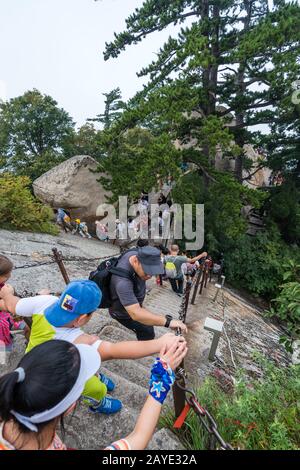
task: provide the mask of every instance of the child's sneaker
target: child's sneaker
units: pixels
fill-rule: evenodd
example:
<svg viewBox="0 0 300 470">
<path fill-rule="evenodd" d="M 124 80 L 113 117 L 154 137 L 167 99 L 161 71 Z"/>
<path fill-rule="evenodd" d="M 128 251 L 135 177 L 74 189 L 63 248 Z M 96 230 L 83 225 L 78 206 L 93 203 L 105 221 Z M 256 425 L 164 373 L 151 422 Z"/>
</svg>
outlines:
<svg viewBox="0 0 300 470">
<path fill-rule="evenodd" d="M 89 409 L 93 414 L 99 413 L 108 414 L 112 414 L 116 413 L 121 410 L 122 406 L 122 404 L 120 400 L 111 398 L 106 396 L 102 400 L 98 406 L 90 406 Z"/>
<path fill-rule="evenodd" d="M 101 373 L 99 373 L 98 377 L 101 382 L 107 387 L 107 391 L 110 392 L 114 390 L 115 389 L 115 385 L 113 381 L 103 374 Z"/>
</svg>

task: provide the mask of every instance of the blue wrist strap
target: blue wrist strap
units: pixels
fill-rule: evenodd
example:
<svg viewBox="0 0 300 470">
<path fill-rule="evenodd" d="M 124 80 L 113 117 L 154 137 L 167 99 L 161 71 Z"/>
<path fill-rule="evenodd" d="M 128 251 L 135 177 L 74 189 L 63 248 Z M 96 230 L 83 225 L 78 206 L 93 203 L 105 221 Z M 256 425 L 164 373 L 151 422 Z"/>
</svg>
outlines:
<svg viewBox="0 0 300 470">
<path fill-rule="evenodd" d="M 154 399 L 162 404 L 164 401 L 171 387 L 175 381 L 175 374 L 167 363 L 160 358 L 156 358 L 151 370 L 151 376 L 149 386 L 149 393 Z"/>
</svg>

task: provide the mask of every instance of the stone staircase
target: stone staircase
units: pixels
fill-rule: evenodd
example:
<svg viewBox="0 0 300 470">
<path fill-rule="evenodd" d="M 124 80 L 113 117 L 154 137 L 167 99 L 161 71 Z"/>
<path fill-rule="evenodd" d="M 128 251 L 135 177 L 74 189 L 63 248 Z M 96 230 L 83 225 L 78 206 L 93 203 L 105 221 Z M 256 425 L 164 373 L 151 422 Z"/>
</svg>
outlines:
<svg viewBox="0 0 300 470">
<path fill-rule="evenodd" d="M 148 395 L 148 385 L 151 367 L 153 363 L 153 357 L 148 357 L 136 360 L 114 360 L 103 363 L 100 370 L 116 383 L 116 388 L 110 395 L 121 400 L 123 404 L 123 408 L 118 414 L 110 416 L 98 415 L 93 415 L 88 412 L 84 404 L 80 404 L 76 410 L 75 414 L 66 425 L 67 434 L 65 440 L 68 446 L 72 448 L 89 449 L 97 449 L 102 448 L 114 441 L 129 434 L 134 428 L 137 418 Z M 136 340 L 135 335 L 110 317 L 106 311 L 101 310 L 89 323 L 84 330 L 88 333 L 97 334 L 103 340 L 113 342 Z M 183 448 L 176 436 L 164 428 L 156 431 L 147 449 L 168 450 L 174 450 Z M 165 297 L 158 288 L 153 287 L 147 296 L 146 305 L 154 311 L 150 305 L 158 298 Z M 167 310 L 176 317 L 180 302 L 180 297 L 166 294 L 165 304 L 169 304 L 171 296 L 173 301 L 172 309 Z M 156 328 L 156 338 L 167 332 L 165 328 Z M 172 406 L 172 394 L 169 394 L 164 406 Z"/>
<path fill-rule="evenodd" d="M 206 316 L 224 321 L 235 361 L 238 367 L 242 367 L 249 376 L 259 375 L 260 371 L 253 363 L 252 353 L 257 350 L 280 364 L 289 364 L 290 358 L 278 341 L 281 333 L 280 329 L 264 319 L 256 309 L 227 289 L 223 290 L 226 301 L 226 308 L 224 312 L 223 296 L 219 295 L 218 300 L 213 302 L 215 290 L 213 281 L 203 290 L 203 294 L 196 297 L 196 306 L 189 305 L 187 318 L 188 332 L 187 338 L 189 350 L 185 363 L 189 384 L 195 387 L 220 365 L 208 361 L 208 353 L 211 342 L 211 334 L 203 328 Z M 64 439 L 68 447 L 80 449 L 101 449 L 118 439 L 127 436 L 134 428 L 136 420 L 147 396 L 149 375 L 153 357 L 136 360 L 118 360 L 108 361 L 102 364 L 102 371 L 115 381 L 116 389 L 111 395 L 122 400 L 123 408 L 118 414 L 110 416 L 94 415 L 88 412 L 86 405 L 79 403 L 74 413 L 65 420 L 66 434 Z M 65 235 L 55 237 L 2 231 L 0 235 L 2 240 L 3 250 L 10 252 L 25 252 L 29 254 L 10 256 L 17 265 L 35 261 L 37 252 L 46 255 L 51 252 L 51 247 L 56 246 L 69 256 L 75 255 L 87 258 L 98 256 L 109 256 L 115 247 L 92 240 L 84 240 Z M 53 291 L 63 290 L 64 284 L 56 265 L 50 265 L 15 271 L 11 282 L 20 292 L 24 288 L 37 292 L 40 288 L 48 287 Z M 96 334 L 103 340 L 114 342 L 136 339 L 134 334 L 112 319 L 105 309 L 97 312 L 85 328 L 86 333 Z M 169 283 L 165 282 L 163 286 L 157 286 L 152 279 L 147 286 L 150 290 L 145 299 L 145 306 L 154 313 L 169 314 L 177 319 L 181 299 L 171 291 Z M 165 429 L 156 431 L 147 449 L 164 450 L 174 450 L 183 448 L 173 433 Z M 0 365 L 0 374 L 14 369 L 25 352 L 25 342 L 23 336 L 17 334 L 15 342 L 15 348 L 4 365 Z M 71 279 L 86 278 L 93 267 L 90 262 L 82 261 L 65 263 Z M 228 340 L 223 336 L 220 340 L 217 354 L 230 373 L 234 373 Z M 155 328 L 157 338 L 168 331 L 164 328 Z M 172 406 L 172 394 L 169 394 L 166 404 Z"/>
<path fill-rule="evenodd" d="M 211 334 L 203 329 L 205 318 L 209 316 L 218 319 L 225 319 L 226 328 L 231 338 L 231 345 L 237 365 L 244 368 L 251 375 L 260 373 L 259 369 L 254 367 L 251 354 L 255 350 L 259 350 L 273 359 L 280 356 L 283 363 L 288 361 L 287 355 L 278 342 L 279 332 L 272 324 L 266 323 L 256 310 L 227 291 L 226 296 L 228 306 L 224 317 L 222 300 L 221 295 L 217 302 L 213 302 L 215 291 L 214 283 L 211 283 L 196 300 L 196 306 L 189 305 L 187 319 L 189 331 L 187 337 L 189 350 L 185 363 L 189 385 L 196 387 L 217 367 L 215 363 L 208 361 L 208 353 L 211 343 Z M 101 370 L 116 382 L 116 389 L 111 395 L 121 399 L 123 403 L 123 409 L 115 416 L 95 416 L 88 413 L 83 405 L 76 410 L 75 419 L 67 427 L 68 433 L 66 441 L 70 447 L 89 449 L 97 449 L 102 448 L 110 442 L 130 433 L 134 427 L 136 420 L 146 398 L 148 387 L 148 381 L 153 358 L 149 357 L 136 360 L 116 360 L 103 363 Z M 170 314 L 177 319 L 181 300 L 170 288 L 169 283 L 165 282 L 163 286 L 156 286 L 154 281 L 150 281 L 150 291 L 145 300 L 145 306 L 154 313 Z M 86 326 L 86 331 L 98 335 L 103 340 L 114 342 L 130 340 L 135 340 L 135 335 L 110 318 L 107 312 L 102 311 Z M 157 430 L 147 449 L 168 450 L 182 449 L 182 446 L 174 434 L 167 429 Z M 222 337 L 219 344 L 218 355 L 226 366 L 226 373 L 234 372 L 226 338 Z M 155 328 L 156 338 L 166 333 L 166 328 Z M 173 407 L 172 393 L 168 395 L 165 406 Z M 88 434 L 87 430 L 93 430 L 92 435 Z"/>
</svg>

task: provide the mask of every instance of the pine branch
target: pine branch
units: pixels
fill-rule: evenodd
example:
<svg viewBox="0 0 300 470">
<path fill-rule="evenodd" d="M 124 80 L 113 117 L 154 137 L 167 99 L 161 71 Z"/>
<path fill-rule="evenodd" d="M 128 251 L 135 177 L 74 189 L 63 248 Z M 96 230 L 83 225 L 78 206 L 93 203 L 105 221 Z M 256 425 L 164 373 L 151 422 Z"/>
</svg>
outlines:
<svg viewBox="0 0 300 470">
<path fill-rule="evenodd" d="M 259 171 L 267 166 L 266 164 L 260 164 L 253 173 L 250 174 L 246 177 L 242 178 L 242 181 L 246 181 L 250 179 Z"/>
</svg>

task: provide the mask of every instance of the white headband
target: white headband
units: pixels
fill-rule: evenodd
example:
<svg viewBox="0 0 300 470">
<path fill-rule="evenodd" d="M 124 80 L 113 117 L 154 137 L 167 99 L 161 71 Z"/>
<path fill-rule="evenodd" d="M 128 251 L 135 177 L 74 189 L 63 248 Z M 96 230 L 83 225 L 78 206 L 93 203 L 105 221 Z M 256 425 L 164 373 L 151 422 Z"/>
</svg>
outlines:
<svg viewBox="0 0 300 470">
<path fill-rule="evenodd" d="M 95 374 L 100 367 L 101 361 L 100 356 L 95 348 L 87 345 L 79 344 L 81 345 L 76 345 L 80 353 L 81 359 L 80 369 L 78 377 L 74 385 L 71 390 L 62 401 L 49 410 L 46 410 L 29 417 L 23 415 L 13 410 L 9 411 L 16 419 L 30 430 L 36 432 L 38 432 L 37 424 L 43 423 L 51 420 L 61 415 L 70 408 L 70 406 L 76 402 L 83 392 L 86 381 Z M 83 353 L 88 353 L 88 357 L 87 355 Z M 18 369 L 16 371 L 20 372 Z"/>
<path fill-rule="evenodd" d="M 16 369 L 15 370 L 14 372 L 18 373 L 18 378 L 17 383 L 20 383 L 24 381 L 25 379 L 25 372 L 23 368 L 21 367 L 20 367 Z"/>
</svg>

